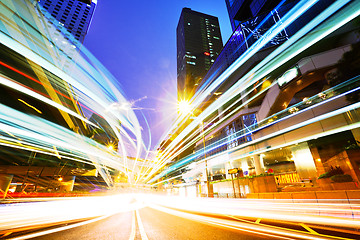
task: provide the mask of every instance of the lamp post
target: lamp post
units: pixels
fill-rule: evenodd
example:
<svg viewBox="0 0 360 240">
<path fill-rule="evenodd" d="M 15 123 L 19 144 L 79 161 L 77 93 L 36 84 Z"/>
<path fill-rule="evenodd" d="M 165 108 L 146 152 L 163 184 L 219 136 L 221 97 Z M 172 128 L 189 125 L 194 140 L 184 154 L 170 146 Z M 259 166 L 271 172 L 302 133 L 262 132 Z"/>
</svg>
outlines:
<svg viewBox="0 0 360 240">
<path fill-rule="evenodd" d="M 206 145 L 205 138 L 204 127 L 204 123 L 205 122 L 201 121 L 202 133 L 203 145 L 204 155 L 205 169 L 206 179 L 207 189 L 207 193 L 208 197 L 213 197 L 213 195 L 214 194 L 210 193 L 210 185 L 208 169 L 206 154 Z"/>
<path fill-rule="evenodd" d="M 201 126 L 202 134 L 203 146 L 204 156 L 206 181 L 207 189 L 207 196 L 209 197 L 213 197 L 213 195 L 214 194 L 210 193 L 210 185 L 208 169 L 207 161 L 206 156 L 206 146 L 204 128 L 204 123 L 201 119 Z M 193 117 L 193 119 L 197 118 L 192 111 L 192 109 L 190 103 L 187 101 L 183 100 L 178 103 L 178 108 L 180 113 L 185 115 L 187 114 L 191 114 Z"/>
</svg>

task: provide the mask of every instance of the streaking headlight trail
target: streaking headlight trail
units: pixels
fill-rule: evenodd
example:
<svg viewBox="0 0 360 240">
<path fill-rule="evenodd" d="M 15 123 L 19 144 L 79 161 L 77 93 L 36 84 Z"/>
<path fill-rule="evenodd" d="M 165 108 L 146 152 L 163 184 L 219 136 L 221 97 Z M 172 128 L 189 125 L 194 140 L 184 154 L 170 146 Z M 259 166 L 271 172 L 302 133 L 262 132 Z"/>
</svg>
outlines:
<svg viewBox="0 0 360 240">
<path fill-rule="evenodd" d="M 0 105 L 0 145 L 23 151 L 36 152 L 53 156 L 58 159 L 66 159 L 72 162 L 80 162 L 95 166 L 98 171 L 109 185 L 113 184 L 107 170 L 109 168 L 123 172 L 131 183 L 137 179 L 135 168 L 139 157 L 148 150 L 142 139 L 142 129 L 132 107 L 120 89 L 118 82 L 84 46 L 68 33 L 66 29 L 35 1 L 27 0 L 5 0 L 0 2 L 0 49 L 2 58 L 0 60 L 0 86 L 2 91 L 9 95 L 8 101 Z M 129 163 L 128 156 L 133 156 L 135 160 Z M 114 153 L 114 143 L 118 149 Z M 18 96 L 14 101 L 12 96 Z M 115 106 L 128 106 L 123 108 Z"/>
<path fill-rule="evenodd" d="M 265 94 L 268 89 L 278 83 L 272 73 L 278 71 L 281 67 L 289 62 L 294 62 L 299 61 L 301 53 L 309 49 L 332 33 L 359 16 L 359 2 L 355 1 L 335 1 L 300 29 L 286 41 L 241 77 L 225 92 L 215 100 L 191 121 L 189 115 L 180 115 L 173 127 L 169 132 L 169 136 L 174 133 L 173 138 L 162 152 L 158 159 L 158 165 L 147 176 L 153 176 L 160 169 L 170 162 L 174 161 L 179 155 L 191 146 L 202 140 L 202 135 L 207 135 L 219 128 L 228 120 L 262 94 Z M 283 24 L 275 25 L 250 48 L 245 52 L 216 79 L 196 94 L 190 102 L 193 111 L 203 103 L 212 91 L 218 87 L 238 69 L 241 69 L 243 63 L 261 49 L 261 47 L 272 39 L 270 35 L 282 30 L 287 26 L 291 26 L 300 16 L 313 7 L 317 1 L 300 1 L 282 18 Z M 174 165 L 152 179 L 146 179 L 151 183 L 163 176 L 183 166 L 180 163 L 178 167 Z M 183 159 L 184 163 L 188 163 L 200 156 L 203 156 L 206 151 L 202 150 Z M 259 86 L 267 81 L 268 85 L 254 94 L 255 86 Z M 211 146 L 214 148 L 226 144 L 226 139 Z M 185 121 L 191 122 L 184 129 L 180 131 L 178 126 L 183 126 Z M 205 122 L 206 127 L 202 133 L 199 126 Z M 276 116 L 278 121 L 282 121 L 282 116 Z M 236 133 L 236 137 L 242 135 L 247 133 Z M 261 126 L 270 125 L 264 121 Z M 213 115 L 223 116 L 218 119 Z M 207 147 L 207 150 L 211 151 L 211 147 Z M 255 128 L 251 130 L 259 130 Z"/>
</svg>

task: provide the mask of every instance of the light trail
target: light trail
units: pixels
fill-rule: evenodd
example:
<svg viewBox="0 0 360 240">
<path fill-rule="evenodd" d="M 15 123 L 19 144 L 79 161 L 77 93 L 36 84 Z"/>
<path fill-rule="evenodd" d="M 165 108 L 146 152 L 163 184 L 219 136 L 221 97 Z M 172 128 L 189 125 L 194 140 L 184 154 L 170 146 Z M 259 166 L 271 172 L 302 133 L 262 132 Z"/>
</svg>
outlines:
<svg viewBox="0 0 360 240">
<path fill-rule="evenodd" d="M 177 156 L 181 152 L 189 146 L 200 140 L 200 136 L 195 137 L 197 125 L 215 111 L 221 106 L 231 100 L 235 96 L 240 93 L 252 84 L 266 76 L 281 65 L 316 43 L 360 14 L 359 11 L 354 11 L 354 9 L 359 9 L 359 2 L 351 2 L 348 6 L 346 1 L 337 1 L 327 9 L 320 14 L 301 30 L 299 31 L 266 58 L 240 80 L 231 88 L 221 96 L 193 121 L 174 139 L 164 151 L 157 169 L 159 169 Z M 216 124 L 213 125 L 206 131 L 209 132 L 241 108 L 241 106 L 223 118 Z M 323 22 L 325 22 L 317 28 L 315 32 L 307 33 Z M 188 142 L 185 146 L 180 146 L 179 141 Z M 246 84 L 244 84 L 245 79 L 250 79 L 251 81 Z M 154 169 L 148 176 L 152 175 L 157 171 Z M 186 137 L 189 133 L 191 137 Z M 340 11 L 334 15 L 339 9 Z M 330 21 L 328 18 L 331 16 Z"/>
<path fill-rule="evenodd" d="M 275 36 L 285 28 L 289 24 L 293 21 L 305 11 L 309 9 L 312 5 L 318 2 L 313 0 L 310 1 L 302 0 L 287 14 L 282 18 L 283 23 L 279 22 L 273 26 L 270 30 L 255 43 L 237 60 L 223 73 L 206 89 L 201 92 L 195 95 L 194 99 L 189 102 L 192 102 L 191 107 L 192 110 L 199 106 L 213 90 L 229 77 L 234 71 L 248 60 L 252 56 L 257 52 L 264 46 Z M 180 116 L 174 124 L 175 126 L 181 123 L 181 121 L 187 116 Z M 205 120 L 202 117 L 200 121 Z M 169 134 L 171 131 L 169 129 Z"/>
<path fill-rule="evenodd" d="M 89 220 L 78 223 L 71 224 L 67 226 L 60 227 L 53 229 L 32 233 L 22 236 L 11 238 L 9 239 L 14 240 L 22 240 L 29 239 L 46 235 L 58 232 L 67 230 L 78 227 L 93 223 L 107 218 L 112 215 L 106 215 L 104 216 L 98 217 L 94 219 Z M 8 236 L 13 233 L 10 231 L 9 231 L 3 235 L 3 237 Z"/>
<path fill-rule="evenodd" d="M 169 208 L 203 214 L 229 215 L 238 217 L 259 218 L 266 219 L 281 220 L 287 222 L 303 223 L 334 226 L 335 227 L 341 227 L 358 228 L 360 221 L 360 206 L 358 201 L 352 204 L 348 203 L 345 204 L 341 202 L 343 200 L 314 200 L 298 199 L 295 201 L 291 200 L 267 199 L 222 199 L 178 197 L 174 196 L 145 195 L 140 199 L 145 199 L 145 203 L 151 205 L 157 205 Z"/>
<path fill-rule="evenodd" d="M 6 231 L 12 229 L 23 228 L 33 226 L 40 226 L 43 224 L 47 224 L 56 223 L 74 220 L 83 219 L 113 215 L 117 213 L 135 210 L 143 206 L 138 203 L 133 201 L 133 195 L 129 194 L 120 194 L 118 195 L 100 196 L 92 197 L 62 198 L 53 200 L 37 198 L 37 202 L 25 203 L 17 203 L 6 205 L 4 204 L 0 205 L 0 231 Z"/>
<path fill-rule="evenodd" d="M 124 170 L 124 166 L 120 161 L 119 163 L 120 158 L 111 154 L 108 150 L 106 146 L 100 144 L 91 139 L 79 135 L 69 130 L 57 125 L 41 119 L 33 117 L 23 113 L 14 110 L 0 104 L 0 131 L 4 131 L 12 133 L 11 137 L 0 136 L 1 139 L 7 142 L 0 142 L 0 145 L 5 145 L 30 151 L 42 152 L 53 156 L 53 147 L 56 146 L 57 150 L 61 157 L 71 159 L 75 161 L 82 160 L 90 164 L 99 165 L 104 164 L 107 166 L 119 169 Z M 96 159 L 96 161 L 89 161 L 90 156 Z M 19 141 L 22 145 L 18 146 Z"/>
<path fill-rule="evenodd" d="M 97 127 L 97 126 L 82 116 L 71 110 L 62 105 L 55 102 L 31 90 L 19 84 L 14 81 L 7 79 L 7 78 L 0 75 L 0 84 L 2 84 L 8 87 L 35 98 L 58 109 L 68 113 L 91 125 L 95 127 Z"/>
<path fill-rule="evenodd" d="M 260 80 L 272 71 L 280 66 L 285 62 L 289 60 L 289 58 L 285 59 L 285 60 L 280 57 L 276 57 L 277 54 L 282 52 L 286 49 L 291 52 L 293 48 L 296 50 L 292 57 L 296 56 L 300 51 L 299 50 L 299 46 L 303 46 L 300 49 L 305 49 L 313 44 L 304 44 L 303 41 L 306 42 L 309 36 L 305 36 L 304 40 L 299 43 L 295 46 L 292 46 L 294 42 L 304 35 L 308 30 L 305 33 L 304 29 L 303 31 L 299 31 L 296 35 L 291 38 L 276 50 L 275 53 L 270 54 L 269 56 L 247 74 L 243 77 L 231 88 L 226 92 L 217 100 L 212 104 L 194 121 L 182 132 L 180 137 L 183 137 L 196 127 L 200 120 L 202 121 L 213 112 L 217 109 L 219 105 L 222 105 L 244 90 L 252 84 Z M 341 6 L 336 6 L 328 12 L 325 12 L 318 16 L 321 20 L 314 19 L 313 21 L 321 22 L 325 18 L 321 15 L 329 16 L 346 2 L 341 2 Z M 268 61 L 277 65 L 269 68 L 265 68 L 266 73 L 263 74 L 258 72 L 259 68 L 263 65 Z M 330 29 L 328 26 L 323 27 L 327 32 L 326 34 L 322 34 L 318 40 L 322 39 L 325 36 L 332 30 L 333 31 L 345 23 L 340 22 L 342 23 L 335 26 L 332 25 Z M 303 28 L 308 28 L 312 29 L 317 25 L 312 22 Z M 248 78 L 252 81 L 246 85 L 244 83 Z M 320 35 L 321 31 L 317 30 L 316 36 Z M 230 114 L 220 121 L 224 121 L 228 117 L 232 115 Z M 342 18 L 346 17 L 347 19 L 348 15 L 343 14 Z M 352 13 L 358 15 L 358 13 L 353 13 L 351 9 L 347 9 Z M 211 127 L 215 129 L 215 125 Z M 258 75 L 258 77 L 254 76 Z M 239 108 L 235 109 L 238 110 Z M 234 113 L 235 111 L 231 112 Z"/>
<path fill-rule="evenodd" d="M 303 109 L 294 113 L 289 114 L 289 108 L 287 108 L 282 111 L 275 114 L 257 123 L 252 126 L 250 126 L 251 130 L 247 131 L 239 130 L 241 131 L 236 132 L 230 136 L 231 140 L 227 140 L 227 138 L 222 139 L 210 145 L 206 146 L 206 153 L 219 147 L 227 144 L 230 142 L 246 136 L 248 134 L 252 132 L 259 131 L 267 127 L 295 116 L 301 113 L 322 105 L 329 102 L 337 99 L 353 92 L 358 91 L 360 87 L 356 87 L 356 88 L 328 99 L 325 99 L 318 103 L 312 105 L 308 105 Z M 344 88 L 348 87 L 352 85 L 355 87 L 357 82 L 360 78 L 359 76 L 358 76 L 334 87 L 323 92 L 324 95 L 329 94 L 334 91 L 338 91 Z M 192 156 L 190 160 L 189 159 L 179 162 L 180 167 L 181 166 L 192 160 L 196 159 L 198 157 L 203 155 L 203 151 L 199 151 L 195 154 L 196 156 L 190 155 Z M 319 99 L 318 94 L 309 98 L 309 101 L 316 102 L 315 100 Z M 227 152 L 231 152 L 237 149 L 249 146 L 249 144 L 244 144 L 237 148 L 232 149 Z M 297 107 L 301 108 L 304 104 L 301 102 L 290 107 L 290 108 Z M 233 111 L 235 112 L 253 99 L 250 99 Z M 268 121 L 275 118 L 279 119 L 274 121 Z M 302 142 L 304 140 L 299 140 L 294 143 Z M 309 139 L 313 139 L 318 137 L 310 137 Z M 349 129 L 355 128 L 354 126 Z M 284 148 L 284 145 L 280 146 Z M 321 135 L 326 136 L 327 134 Z M 257 96 L 255 94 L 254 98 Z M 281 115 L 286 115 L 282 117 Z M 252 142 L 253 144 L 257 142 Z M 291 145 L 290 143 L 286 145 Z M 223 154 L 223 152 L 219 154 Z"/>
<path fill-rule="evenodd" d="M 244 223 L 231 221 L 212 217 L 198 215 L 180 211 L 156 205 L 150 205 L 150 207 L 156 210 L 161 211 L 165 213 L 173 215 L 194 221 L 219 227 L 227 229 L 237 230 L 237 231 L 250 233 L 254 235 L 267 236 L 265 237 L 280 239 L 312 239 L 316 240 L 332 238 L 328 236 L 312 236 L 306 233 L 298 231 L 293 231 L 286 229 L 277 229 L 273 227 L 256 226 L 255 224 Z M 344 239 L 342 238 L 335 238 L 333 239 Z"/>
<path fill-rule="evenodd" d="M 37 2 L 14 0 L 5 0 L 0 3 L 0 42 L 7 53 L 11 52 L 19 63 L 16 67 L 4 59 L 0 63 L 1 67 L 7 68 L 0 77 L 0 84 L 22 95 L 31 97 L 36 102 L 51 109 L 57 109 L 72 131 L 52 123 L 15 111 L 11 111 L 5 106 L 0 105 L 0 130 L 13 134 L 16 138 L 6 135 L 0 136 L 0 145 L 30 151 L 42 153 L 74 161 L 85 162 L 96 167 L 106 182 L 111 185 L 111 179 L 106 172 L 110 168 L 119 170 L 125 173 L 130 182 L 137 179 L 148 169 L 142 165 L 141 172 L 135 171 L 135 167 L 142 154 L 148 150 L 142 139 L 142 129 L 132 107 L 132 103 L 127 101 L 116 80 L 88 50 L 71 36 L 67 36 L 67 31 L 44 9 Z M 106 131 L 112 131 L 118 141 L 119 151 L 115 153 L 91 139 L 85 137 L 76 129 L 82 126 L 86 131 L 90 131 L 90 125 L 94 128 L 104 128 L 88 120 L 91 114 L 96 114 L 108 124 Z M 28 103 L 34 110 L 38 109 L 40 116 L 48 113 L 39 110 L 37 105 Z M 128 156 L 135 156 L 135 163 L 129 167 Z M 33 72 L 29 74 L 21 68 L 27 65 Z M 129 106 L 125 109 L 112 108 L 116 105 Z M 16 73 L 7 75 L 8 71 Z"/>
<path fill-rule="evenodd" d="M 301 1 L 288 13 L 281 20 L 285 22 L 282 25 L 280 21 L 272 27 L 269 31 L 257 41 L 253 44 L 251 48 L 249 49 L 225 71 L 205 90 L 200 93 L 196 94 L 191 102 L 191 111 L 200 105 L 202 101 L 204 101 L 207 96 L 223 82 L 237 69 L 271 40 L 275 36 L 284 29 L 286 25 L 291 24 L 292 20 L 293 21 L 305 11 L 309 9 L 316 1 Z M 207 114 L 201 114 L 198 117 L 198 121 L 195 120 L 196 124 L 198 124 L 206 118 Z M 174 126 L 178 125 L 184 120 L 186 116 L 180 116 L 178 120 L 174 124 Z M 238 83 L 241 82 L 242 85 L 244 82 L 239 80 Z M 218 99 L 217 103 L 221 102 Z M 215 102 L 211 105 L 214 106 Z M 171 131 L 169 129 L 169 134 Z M 230 92 L 229 90 L 226 92 Z"/>
<path fill-rule="evenodd" d="M 281 135 L 322 120 L 328 119 L 335 116 L 348 112 L 348 111 L 360 108 L 360 103 L 356 103 L 349 106 L 344 107 L 322 115 L 314 117 L 311 119 L 293 125 L 287 128 L 276 131 L 277 132 L 269 133 L 264 136 L 246 143 L 244 143 L 235 148 L 229 149 L 220 153 L 207 158 L 209 160 L 214 158 L 225 153 L 230 153 L 243 148 L 262 142 Z M 323 133 L 312 135 L 289 142 L 282 144 L 278 146 L 272 146 L 271 148 L 267 148 L 265 151 L 261 150 L 253 151 L 250 153 L 241 156 L 244 157 L 262 153 L 268 151 L 288 146 L 309 140 L 314 139 L 321 137 L 348 130 L 354 129 L 360 127 L 360 123 L 354 123 L 344 127 L 336 128 L 331 130 L 325 131 Z M 204 155 L 204 150 L 200 150 L 178 162 L 149 181 L 149 183 L 152 183 L 158 179 L 175 170 L 194 160 L 199 157 Z M 244 136 L 248 133 L 245 133 L 233 139 L 229 140 L 221 141 L 206 149 L 205 154 L 218 147 L 228 143 L 233 140 Z M 261 127 L 260 129 L 266 127 L 268 125 L 272 125 L 275 123 L 273 122 Z M 226 161 L 236 160 L 236 156 L 234 159 L 229 159 Z M 304 111 L 312 109 L 311 107 L 303 110 Z M 280 121 L 287 119 L 287 117 L 279 120 Z M 295 116 L 296 114 L 287 116 L 290 117 Z M 321 105 L 324 103 L 320 103 L 314 106 Z M 259 129 L 255 129 L 252 131 L 258 131 Z M 296 113 L 299 114 L 303 111 Z"/>
<path fill-rule="evenodd" d="M 81 220 L 94 218 L 95 219 L 71 225 L 43 231 L 17 238 L 33 237 L 65 230 L 97 221 L 118 213 L 133 212 L 132 227 L 130 238 L 134 237 L 136 229 L 134 225 L 137 218 L 141 235 L 145 240 L 147 237 L 146 230 L 143 226 L 139 212 L 143 208 L 148 206 L 157 210 L 194 221 L 243 232 L 248 232 L 265 236 L 278 238 L 323 239 L 346 239 L 339 237 L 321 234 L 314 231 L 306 230 L 309 224 L 316 226 L 332 226 L 333 231 L 346 228 L 357 229 L 360 223 L 360 207 L 358 199 L 352 203 L 343 203 L 343 200 L 309 200 L 299 199 L 295 201 L 291 200 L 280 200 L 224 199 L 198 198 L 186 198 L 171 196 L 165 196 L 149 194 L 119 194 L 114 195 L 91 197 L 39 199 L 32 199 L 33 202 L 23 203 L 4 204 L 0 205 L 0 234 L 21 231 L 21 229 L 41 227 L 43 225 L 49 226 L 71 221 Z M 301 231 L 296 229 L 281 227 L 260 223 L 258 219 L 262 221 L 271 220 L 278 222 L 300 224 L 306 223 L 305 230 Z M 241 219 L 255 219 L 254 222 Z M 238 219 L 236 221 L 230 219 Z"/>
<path fill-rule="evenodd" d="M 223 78 L 220 77 L 217 79 L 214 80 L 219 82 L 210 86 L 213 82 L 209 81 L 214 79 L 211 77 L 203 84 L 200 87 L 194 95 L 193 99 L 196 99 L 198 95 L 202 94 L 206 89 L 211 89 L 208 87 L 211 87 L 213 91 L 214 90 L 221 84 L 221 82 L 225 81 L 226 74 Z M 255 32 L 262 27 L 265 22 L 270 18 L 273 17 L 272 13 L 269 13 L 256 27 L 251 34 L 248 35 L 248 36 L 238 47 L 232 54 L 233 56 L 238 51 L 246 44 L 247 45 L 247 41 L 254 35 L 254 31 Z M 271 12 L 277 11 L 286 1 L 281 1 Z M 266 38 L 264 37 L 261 38 L 266 40 Z M 239 31 L 239 29 L 234 30 L 237 31 Z M 212 91 L 208 92 L 211 93 L 211 92 Z M 228 40 L 229 41 L 231 38 Z M 245 47 L 248 48 L 247 46 Z"/>
</svg>

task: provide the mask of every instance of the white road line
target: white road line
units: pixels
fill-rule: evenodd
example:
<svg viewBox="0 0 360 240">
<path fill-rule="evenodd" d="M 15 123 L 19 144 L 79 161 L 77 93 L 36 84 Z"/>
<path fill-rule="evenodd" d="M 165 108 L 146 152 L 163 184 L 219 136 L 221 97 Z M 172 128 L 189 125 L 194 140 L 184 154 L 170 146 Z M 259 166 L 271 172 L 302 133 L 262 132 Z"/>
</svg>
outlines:
<svg viewBox="0 0 360 240">
<path fill-rule="evenodd" d="M 136 220 L 135 211 L 133 211 L 132 218 L 132 222 L 131 233 L 129 239 L 130 240 L 134 240 L 136 235 Z"/>
<path fill-rule="evenodd" d="M 148 240 L 148 238 L 146 234 L 145 230 L 140 217 L 138 210 L 135 210 L 136 212 L 137 219 L 140 233 L 141 235 L 142 240 Z"/>
<path fill-rule="evenodd" d="M 21 236 L 9 239 L 12 240 L 22 240 L 37 237 L 53 233 L 66 230 L 84 225 L 98 221 L 106 218 L 112 215 L 113 214 L 109 215 L 108 215 L 100 217 L 90 220 L 74 224 L 72 224 L 68 226 L 60 227 L 55 229 L 45 230 L 47 231 L 38 232 Z"/>
<path fill-rule="evenodd" d="M 310 233 L 291 229 L 280 228 L 280 227 L 269 226 L 262 224 L 258 224 L 243 222 L 234 222 L 230 220 L 199 215 L 192 213 L 183 212 L 180 210 L 176 210 L 154 204 L 149 204 L 150 208 L 170 214 L 188 219 L 193 220 L 204 223 L 239 230 L 245 232 L 266 236 L 279 239 L 305 239 L 314 240 L 337 239 L 351 239 L 349 238 L 343 238 L 334 236 L 322 235 L 314 235 Z"/>
</svg>

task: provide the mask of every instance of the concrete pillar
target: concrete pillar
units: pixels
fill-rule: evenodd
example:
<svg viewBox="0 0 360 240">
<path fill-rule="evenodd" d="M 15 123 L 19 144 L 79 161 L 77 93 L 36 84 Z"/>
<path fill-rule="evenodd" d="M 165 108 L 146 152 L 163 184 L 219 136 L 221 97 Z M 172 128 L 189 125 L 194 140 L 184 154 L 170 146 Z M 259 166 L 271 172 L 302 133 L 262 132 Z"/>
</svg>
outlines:
<svg viewBox="0 0 360 240">
<path fill-rule="evenodd" d="M 253 158 L 255 166 L 255 171 L 257 176 L 258 175 L 263 174 L 265 172 L 264 169 L 263 160 L 263 156 L 261 155 L 254 155 Z"/>
<path fill-rule="evenodd" d="M 66 176 L 62 178 L 64 179 L 60 182 L 60 191 L 62 191 L 71 192 L 73 189 L 75 181 L 75 176 Z"/>
<path fill-rule="evenodd" d="M 213 179 L 213 174 L 214 176 L 213 169 L 211 166 L 208 166 L 208 173 L 209 181 L 212 181 Z"/>
<path fill-rule="evenodd" d="M 225 171 L 226 179 L 230 179 L 232 177 L 230 176 L 232 175 L 228 174 L 228 170 L 231 169 L 232 169 L 231 164 L 232 163 L 229 162 L 225 163 Z"/>
<path fill-rule="evenodd" d="M 0 196 L 3 198 L 5 198 L 10 186 L 10 184 L 13 178 L 13 175 L 7 174 L 0 174 Z"/>
<path fill-rule="evenodd" d="M 201 180 L 202 182 L 206 182 L 207 180 L 207 173 L 208 169 L 206 168 L 205 167 L 202 171 L 202 176 Z"/>
<path fill-rule="evenodd" d="M 300 179 L 309 179 L 313 180 L 313 181 L 317 179 L 317 172 L 315 163 L 310 150 L 306 141 L 305 143 L 300 143 L 292 147 L 291 148 L 292 153 L 294 158 L 294 162 L 296 167 L 297 172 L 299 175 Z"/>
</svg>

